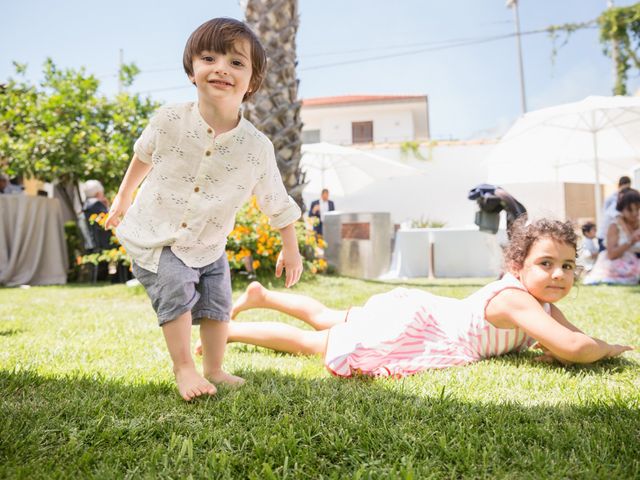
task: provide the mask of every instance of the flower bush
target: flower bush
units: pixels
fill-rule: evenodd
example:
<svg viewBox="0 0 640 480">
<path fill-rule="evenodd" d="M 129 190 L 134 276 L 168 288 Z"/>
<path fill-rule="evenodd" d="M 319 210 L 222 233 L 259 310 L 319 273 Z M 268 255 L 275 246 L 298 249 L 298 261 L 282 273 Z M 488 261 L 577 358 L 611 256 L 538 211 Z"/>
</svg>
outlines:
<svg viewBox="0 0 640 480">
<path fill-rule="evenodd" d="M 111 267 L 120 264 L 130 266 L 131 262 L 130 258 L 125 249 L 119 242 L 116 236 L 112 233 L 110 241 L 114 247 L 110 249 L 83 255 L 77 257 L 76 261 L 78 265 L 90 264 L 97 265 L 101 262 L 107 262 Z M 107 213 L 100 213 L 98 214 L 92 214 L 89 218 L 89 223 L 92 224 L 98 223 L 103 229 L 108 217 Z"/>
<path fill-rule="evenodd" d="M 270 227 L 268 217 L 259 210 L 255 196 L 238 212 L 235 227 L 228 237 L 226 252 L 231 270 L 237 272 L 244 271 L 262 275 L 273 274 L 279 253 L 282 247 L 281 239 L 278 231 Z M 322 238 L 317 237 L 312 228 L 312 223 L 315 219 L 303 221 L 298 221 L 295 225 L 298 246 L 303 259 L 304 272 L 311 274 L 321 273 L 327 271 L 327 263 L 323 258 L 319 258 L 326 244 Z M 122 264 L 128 266 L 132 263 L 125 249 L 118 241 L 114 234 L 110 239 L 115 248 L 79 256 L 75 259 L 78 265 L 89 264 L 96 265 L 101 262 L 106 262 L 110 265 Z M 97 223 L 103 227 L 107 219 L 107 213 L 92 214 L 89 219 L 90 224 Z"/>
<path fill-rule="evenodd" d="M 269 226 L 268 217 L 259 210 L 255 196 L 238 212 L 234 229 L 229 235 L 226 248 L 230 267 L 233 271 L 254 271 L 258 275 L 274 273 L 277 259 L 282 246 L 279 232 Z M 322 239 L 317 237 L 306 221 L 298 221 L 295 225 L 298 246 L 303 259 L 304 272 L 315 274 L 327 271 L 327 262 L 322 258 L 318 258 L 326 244 Z"/>
</svg>

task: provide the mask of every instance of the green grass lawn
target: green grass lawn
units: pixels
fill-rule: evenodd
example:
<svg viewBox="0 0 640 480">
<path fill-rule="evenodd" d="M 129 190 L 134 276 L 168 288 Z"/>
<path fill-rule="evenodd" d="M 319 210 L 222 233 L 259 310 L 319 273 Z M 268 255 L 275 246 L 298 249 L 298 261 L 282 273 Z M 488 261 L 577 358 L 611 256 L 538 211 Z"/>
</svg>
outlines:
<svg viewBox="0 0 640 480">
<path fill-rule="evenodd" d="M 406 379 L 350 380 L 331 378 L 318 358 L 296 357 L 238 344 L 228 346 L 227 369 L 248 379 L 247 385 L 237 390 L 221 387 L 217 397 L 185 403 L 174 388 L 167 351 L 145 292 L 121 286 L 71 286 L 0 290 L 0 478 L 382 478 L 607 478 L 640 478 L 640 354 L 636 352 L 590 366 L 561 367 L 535 363 L 533 353 L 499 358 L 460 368 L 428 372 Z M 615 287 L 577 287 L 560 305 L 568 318 L 589 333 L 610 341 L 640 345 L 640 288 Z M 390 285 L 335 277 L 321 277 L 296 286 L 295 291 L 311 294 L 338 308 L 361 303 L 372 294 L 390 290 Z M 436 294 L 466 297 L 485 282 L 476 280 L 419 283 Z M 279 320 L 284 318 L 272 312 L 254 311 L 242 314 L 242 320 Z"/>
</svg>

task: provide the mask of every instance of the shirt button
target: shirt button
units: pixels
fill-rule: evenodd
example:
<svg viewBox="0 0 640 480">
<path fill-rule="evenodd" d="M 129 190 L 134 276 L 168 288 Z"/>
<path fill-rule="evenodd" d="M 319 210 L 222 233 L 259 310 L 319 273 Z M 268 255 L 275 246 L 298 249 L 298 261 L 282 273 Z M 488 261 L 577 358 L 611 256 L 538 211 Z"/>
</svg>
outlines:
<svg viewBox="0 0 640 480">
<path fill-rule="evenodd" d="M 205 153 L 206 156 L 210 156 L 211 155 L 211 151 L 207 150 Z"/>
<path fill-rule="evenodd" d="M 187 223 L 184 223 L 184 222 L 180 225 L 184 228 L 188 227 L 187 226 Z"/>
<path fill-rule="evenodd" d="M 211 134 L 213 131 L 211 128 L 208 128 L 207 131 L 207 133 Z"/>
<path fill-rule="evenodd" d="M 194 192 L 199 192 L 200 188 L 199 190 L 199 187 L 196 186 L 194 189 Z"/>
</svg>

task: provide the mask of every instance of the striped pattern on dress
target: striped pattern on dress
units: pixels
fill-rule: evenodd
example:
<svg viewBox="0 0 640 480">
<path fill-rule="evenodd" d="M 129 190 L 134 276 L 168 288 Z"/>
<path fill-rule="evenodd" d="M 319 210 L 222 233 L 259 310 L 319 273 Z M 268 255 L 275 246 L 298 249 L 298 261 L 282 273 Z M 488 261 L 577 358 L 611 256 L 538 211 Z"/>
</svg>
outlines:
<svg viewBox="0 0 640 480">
<path fill-rule="evenodd" d="M 356 343 L 353 351 L 335 358 L 325 358 L 325 364 L 329 371 L 335 375 L 348 377 L 357 374 L 380 377 L 394 376 L 401 377 L 414 374 L 427 369 L 436 369 L 464 365 L 486 358 L 524 349 L 532 345 L 536 341 L 520 329 L 503 329 L 495 327 L 484 319 L 484 309 L 489 300 L 505 288 L 517 288 L 524 289 L 516 279 L 503 279 L 488 286 L 481 290 L 479 298 L 475 295 L 459 302 L 469 301 L 468 309 L 461 309 L 470 313 L 466 319 L 444 319 L 444 321 L 464 320 L 468 325 L 457 330 L 457 334 L 448 333 L 430 311 L 429 305 L 423 305 L 406 324 L 399 335 L 371 346 L 365 346 L 361 343 Z M 376 328 L 374 320 L 370 328 Z"/>
</svg>

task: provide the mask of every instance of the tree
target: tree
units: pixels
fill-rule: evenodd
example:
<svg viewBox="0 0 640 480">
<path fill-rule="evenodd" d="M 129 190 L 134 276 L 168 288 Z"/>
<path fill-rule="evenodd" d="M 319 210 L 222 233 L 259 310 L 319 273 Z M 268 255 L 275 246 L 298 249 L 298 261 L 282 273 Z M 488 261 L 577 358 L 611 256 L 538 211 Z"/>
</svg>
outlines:
<svg viewBox="0 0 640 480">
<path fill-rule="evenodd" d="M 605 54 L 612 55 L 615 61 L 616 79 L 614 94 L 623 95 L 627 94 L 628 71 L 632 68 L 640 69 L 640 58 L 637 53 L 640 48 L 640 2 L 634 5 L 626 7 L 612 8 L 605 11 L 598 17 L 598 24 L 600 28 L 600 39 L 604 46 Z"/>
<path fill-rule="evenodd" d="M 58 69 L 51 59 L 47 59 L 43 68 L 44 79 L 38 87 L 23 80 L 9 79 L 0 92 L 0 160 L 10 174 L 31 177 L 65 186 L 76 186 L 79 181 L 97 177 L 104 185 L 106 190 L 115 190 L 125 171 L 131 155 L 133 144 L 146 124 L 149 116 L 159 106 L 148 98 L 122 93 L 112 100 L 98 94 L 99 81 L 82 69 Z M 121 72 L 121 76 L 129 85 L 137 72 L 135 65 L 128 65 Z M 63 200 L 74 211 L 72 199 L 69 188 L 62 188 Z M 24 77 L 26 66 L 15 63 L 17 77 Z"/>
<path fill-rule="evenodd" d="M 600 41 L 603 46 L 604 54 L 610 56 L 614 62 L 615 74 L 615 84 L 612 92 L 617 95 L 624 95 L 628 93 L 627 86 L 629 71 L 633 68 L 640 71 L 640 58 L 638 54 L 640 47 L 640 2 L 630 6 L 605 9 L 597 19 L 591 21 L 550 26 L 545 29 L 551 36 L 555 43 L 559 32 L 563 32 L 568 36 L 563 44 L 567 43 L 569 35 L 578 30 L 598 24 L 600 31 Z M 555 58 L 557 50 L 554 46 L 551 58 Z"/>
<path fill-rule="evenodd" d="M 299 205 L 303 204 L 302 198 L 303 180 L 299 165 L 301 157 L 301 137 L 302 123 L 300 117 L 301 103 L 297 96 L 299 82 L 296 76 L 296 47 L 295 38 L 299 22 L 297 0 L 245 0 L 245 14 L 247 23 L 252 26 L 265 48 L 268 58 L 268 71 L 261 88 L 247 104 L 247 116 L 257 128 L 266 134 L 273 141 L 277 162 L 287 191 Z"/>
</svg>

